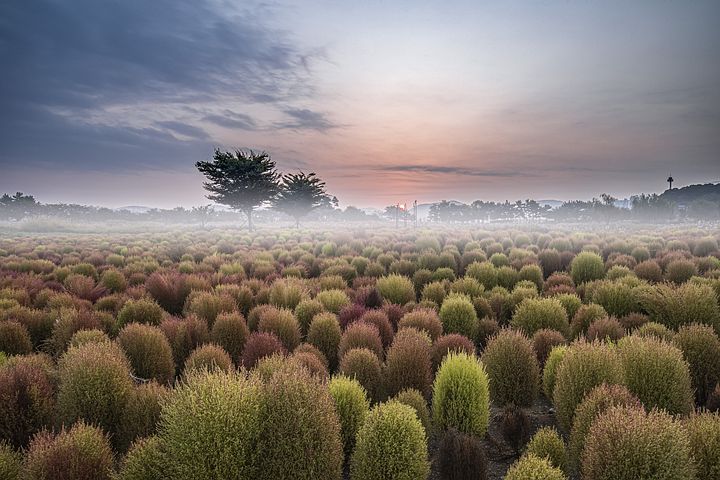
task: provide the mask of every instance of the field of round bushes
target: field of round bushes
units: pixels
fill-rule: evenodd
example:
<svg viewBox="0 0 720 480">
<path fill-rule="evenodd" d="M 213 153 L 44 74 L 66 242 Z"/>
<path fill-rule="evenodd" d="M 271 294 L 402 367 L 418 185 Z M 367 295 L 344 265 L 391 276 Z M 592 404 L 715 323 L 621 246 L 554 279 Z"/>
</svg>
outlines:
<svg viewBox="0 0 720 480">
<path fill-rule="evenodd" d="M 0 480 L 308 479 L 396 480 L 460 479 L 720 480 L 720 231 L 709 228 L 614 231 L 499 227 L 482 230 L 269 231 L 250 234 L 235 230 L 114 235 L 0 235 Z"/>
</svg>

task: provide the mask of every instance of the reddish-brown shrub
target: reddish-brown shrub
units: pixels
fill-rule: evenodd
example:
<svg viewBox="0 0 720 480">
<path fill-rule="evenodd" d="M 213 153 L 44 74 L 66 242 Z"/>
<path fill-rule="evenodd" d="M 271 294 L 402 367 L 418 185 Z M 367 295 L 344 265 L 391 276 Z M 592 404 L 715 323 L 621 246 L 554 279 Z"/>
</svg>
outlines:
<svg viewBox="0 0 720 480">
<path fill-rule="evenodd" d="M 551 329 L 542 329 L 535 332 L 532 338 L 532 344 L 541 368 L 543 367 L 550 352 L 555 346 L 565 344 L 567 339 L 558 331 Z"/>
<path fill-rule="evenodd" d="M 464 336 L 459 334 L 445 334 L 447 335 L 440 336 L 434 343 L 432 347 L 432 363 L 434 372 L 438 368 L 447 354 L 453 352 L 464 352 L 470 355 L 475 354 L 475 346 L 471 340 Z"/>
<path fill-rule="evenodd" d="M 412 311 L 405 314 L 400 320 L 398 326 L 399 329 L 406 327 L 413 327 L 419 330 L 424 331 L 428 334 L 431 340 L 434 341 L 442 335 L 442 323 L 436 311 L 432 309 L 424 308 L 417 308 Z"/>
<path fill-rule="evenodd" d="M 242 364 L 245 368 L 249 369 L 253 368 L 260 359 L 278 353 L 287 353 L 282 343 L 274 334 L 266 332 L 254 332 L 249 336 L 244 348 L 242 356 Z"/>
<path fill-rule="evenodd" d="M 530 423 L 529 418 L 524 410 L 513 405 L 509 404 L 504 407 L 501 419 L 501 431 L 504 438 L 517 454 L 521 452 L 524 446 L 528 441 L 530 437 Z"/>
<path fill-rule="evenodd" d="M 365 306 L 355 303 L 347 305 L 341 309 L 338 315 L 339 322 L 343 331 L 349 325 L 362 317 L 366 310 Z"/>
<path fill-rule="evenodd" d="M 452 427 L 443 434 L 438 447 L 438 465 L 440 480 L 487 480 L 488 467 L 487 460 L 482 442 L 478 437 L 461 433 Z"/>
<path fill-rule="evenodd" d="M 314 345 L 307 343 L 302 343 L 295 349 L 293 353 L 309 353 L 316 356 L 320 362 L 324 365 L 327 370 L 328 367 L 328 361 L 324 354 L 316 347 Z"/>
<path fill-rule="evenodd" d="M 174 315 L 178 315 L 182 312 L 186 299 L 190 292 L 190 287 L 188 284 L 186 275 L 172 271 L 166 272 L 156 272 L 150 275 L 145 284 L 146 289 L 151 296 L 158 302 L 163 309 Z"/>
<path fill-rule="evenodd" d="M 381 339 L 377 328 L 371 324 L 363 322 L 355 322 L 347 327 L 340 340 L 338 351 L 338 357 L 340 361 L 346 352 L 354 348 L 366 348 L 374 352 L 381 361 L 384 356 L 384 351 Z"/>
<path fill-rule="evenodd" d="M 432 344 L 427 334 L 413 328 L 404 328 L 398 332 L 390 348 L 388 349 L 384 374 L 385 393 L 389 396 L 393 396 L 407 388 L 415 388 L 428 398 L 432 389 Z"/>
<path fill-rule="evenodd" d="M 209 341 L 208 325 L 205 321 L 193 316 L 189 316 L 183 320 L 171 318 L 165 320 L 161 323 L 160 328 L 168 339 L 172 349 L 177 370 L 181 370 L 189 353 L 199 346 Z"/>
<path fill-rule="evenodd" d="M 0 321 L 0 351 L 4 352 L 9 355 L 22 355 L 30 353 L 33 347 L 30 335 L 26 327 L 15 321 Z"/>
<path fill-rule="evenodd" d="M 366 390 L 371 401 L 376 402 L 382 398 L 382 365 L 376 354 L 365 348 L 351 349 L 344 355 L 339 367 L 339 372 L 351 378 L 355 378 Z"/>
<path fill-rule="evenodd" d="M 605 318 L 600 318 L 593 321 L 587 331 L 586 336 L 589 341 L 592 341 L 597 339 L 602 340 L 606 340 L 617 341 L 625 335 L 625 330 L 621 323 L 614 317 L 603 317 Z"/>
<path fill-rule="evenodd" d="M 374 325 L 378 329 L 384 350 L 392 343 L 394 335 L 393 327 L 386 313 L 381 310 L 369 310 L 362 315 L 359 321 Z"/>
<path fill-rule="evenodd" d="M 630 332 L 650 321 L 650 317 L 644 314 L 638 313 L 631 313 L 618 319 L 620 323 L 626 331 Z"/>
</svg>

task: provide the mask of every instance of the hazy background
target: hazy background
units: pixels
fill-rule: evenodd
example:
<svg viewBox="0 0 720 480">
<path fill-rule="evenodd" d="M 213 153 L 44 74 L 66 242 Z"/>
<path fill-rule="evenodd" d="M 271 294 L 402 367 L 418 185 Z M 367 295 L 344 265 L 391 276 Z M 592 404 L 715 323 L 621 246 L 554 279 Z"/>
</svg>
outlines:
<svg viewBox="0 0 720 480">
<path fill-rule="evenodd" d="M 0 192 L 22 190 L 41 201 L 166 207 L 207 204 L 194 161 L 210 158 L 213 148 L 251 147 L 269 151 L 281 170 L 316 171 L 343 205 L 382 206 L 398 202 L 451 200 L 586 199 L 605 191 L 621 198 L 638 192 L 661 192 L 671 172 L 679 185 L 720 181 L 720 3 L 714 0 L 664 1 L 372 1 L 289 1 L 267 2 L 204 0 L 8 0 L 0 5 Z"/>
</svg>

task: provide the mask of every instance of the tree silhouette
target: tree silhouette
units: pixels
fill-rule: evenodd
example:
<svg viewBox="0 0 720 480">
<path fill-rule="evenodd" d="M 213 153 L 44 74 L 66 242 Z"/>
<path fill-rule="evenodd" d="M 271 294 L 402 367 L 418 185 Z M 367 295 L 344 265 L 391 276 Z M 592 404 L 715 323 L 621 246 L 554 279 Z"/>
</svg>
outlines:
<svg viewBox="0 0 720 480">
<path fill-rule="evenodd" d="M 299 227 L 299 221 L 313 210 L 322 206 L 336 206 L 338 202 L 337 198 L 329 196 L 325 190 L 325 183 L 313 173 L 306 174 L 300 171 L 298 174 L 287 174 L 283 176 L 279 192 L 273 200 L 273 204 L 274 208 L 294 218 L 296 222 L 296 227 Z"/>
<path fill-rule="evenodd" d="M 209 180 L 203 183 L 204 188 L 211 193 L 206 198 L 242 212 L 247 216 L 249 230 L 253 231 L 252 214 L 253 210 L 264 203 L 272 200 L 279 193 L 279 186 L 278 182 L 280 175 L 277 173 L 275 163 L 266 152 L 255 152 L 251 150 L 237 150 L 233 153 L 216 150 L 212 161 L 200 161 L 196 163 L 196 168 Z"/>
</svg>

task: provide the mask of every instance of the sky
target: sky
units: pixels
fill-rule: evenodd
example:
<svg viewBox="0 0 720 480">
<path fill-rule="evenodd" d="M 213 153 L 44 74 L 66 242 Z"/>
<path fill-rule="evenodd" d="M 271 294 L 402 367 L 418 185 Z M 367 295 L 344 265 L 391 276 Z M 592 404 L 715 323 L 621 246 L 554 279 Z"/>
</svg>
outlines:
<svg viewBox="0 0 720 480">
<path fill-rule="evenodd" d="M 24 191 L 44 202 L 64 202 L 110 206 L 141 205 L 166 208 L 207 204 L 195 161 L 211 159 L 214 149 L 250 148 L 269 152 L 282 172 L 317 172 L 343 206 L 380 207 L 390 204 L 447 200 L 587 199 L 605 192 L 621 198 L 640 192 L 662 192 L 671 173 L 677 186 L 720 180 L 720 2 L 714 0 L 528 0 L 423 1 L 271 0 L 2 0 L 0 10 L 0 192 Z"/>
</svg>

